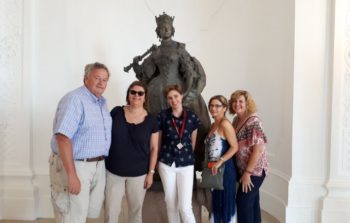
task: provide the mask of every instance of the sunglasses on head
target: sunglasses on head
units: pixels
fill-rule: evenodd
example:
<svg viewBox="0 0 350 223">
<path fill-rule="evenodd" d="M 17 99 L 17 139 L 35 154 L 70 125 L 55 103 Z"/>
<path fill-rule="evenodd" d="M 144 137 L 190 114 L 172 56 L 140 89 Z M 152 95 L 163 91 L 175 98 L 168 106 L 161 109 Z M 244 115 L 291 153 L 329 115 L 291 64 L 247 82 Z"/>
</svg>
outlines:
<svg viewBox="0 0 350 223">
<path fill-rule="evenodd" d="M 143 91 L 141 91 L 129 90 L 129 93 L 132 95 L 136 95 L 137 94 L 138 96 L 142 96 L 146 93 Z"/>
</svg>

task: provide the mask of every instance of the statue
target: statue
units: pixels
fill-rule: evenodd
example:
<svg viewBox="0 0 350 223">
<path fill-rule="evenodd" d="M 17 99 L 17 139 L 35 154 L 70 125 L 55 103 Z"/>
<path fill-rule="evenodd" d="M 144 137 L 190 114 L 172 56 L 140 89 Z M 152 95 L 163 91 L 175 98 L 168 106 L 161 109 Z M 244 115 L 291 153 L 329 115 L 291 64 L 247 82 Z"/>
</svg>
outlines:
<svg viewBox="0 0 350 223">
<path fill-rule="evenodd" d="M 201 94 L 206 84 L 206 78 L 205 73 L 199 61 L 188 53 L 185 48 L 185 44 L 172 40 L 175 30 L 173 26 L 174 18 L 164 13 L 155 18 L 157 25 L 156 32 L 161 44 L 158 46 L 154 45 L 143 54 L 139 56 L 134 57 L 133 62 L 123 70 L 128 72 L 132 67 L 138 79 L 147 85 L 149 98 L 147 108 L 150 113 L 156 114 L 168 107 L 166 99 L 163 93 L 165 87 L 172 84 L 178 84 L 182 87 L 184 94 L 183 105 L 187 107 L 197 114 L 201 121 L 201 125 L 198 131 L 196 146 L 195 150 L 196 158 L 195 170 L 201 170 L 202 162 L 204 158 L 204 143 L 203 143 L 210 126 L 210 121 L 206 104 Z M 143 63 L 139 64 L 145 56 Z"/>
</svg>

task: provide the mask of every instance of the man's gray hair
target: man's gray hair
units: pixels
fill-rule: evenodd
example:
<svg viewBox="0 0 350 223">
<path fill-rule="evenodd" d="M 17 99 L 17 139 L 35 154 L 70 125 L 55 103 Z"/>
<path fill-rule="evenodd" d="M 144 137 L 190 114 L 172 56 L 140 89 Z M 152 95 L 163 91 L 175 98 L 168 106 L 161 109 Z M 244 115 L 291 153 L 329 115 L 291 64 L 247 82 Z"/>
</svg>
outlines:
<svg viewBox="0 0 350 223">
<path fill-rule="evenodd" d="M 97 62 L 89 64 L 88 63 L 85 67 L 84 72 L 84 77 L 88 77 L 86 76 L 90 75 L 91 71 L 95 69 L 105 69 L 107 71 L 108 75 L 109 78 L 110 74 L 109 71 L 107 67 L 107 66 L 101 63 Z"/>
</svg>

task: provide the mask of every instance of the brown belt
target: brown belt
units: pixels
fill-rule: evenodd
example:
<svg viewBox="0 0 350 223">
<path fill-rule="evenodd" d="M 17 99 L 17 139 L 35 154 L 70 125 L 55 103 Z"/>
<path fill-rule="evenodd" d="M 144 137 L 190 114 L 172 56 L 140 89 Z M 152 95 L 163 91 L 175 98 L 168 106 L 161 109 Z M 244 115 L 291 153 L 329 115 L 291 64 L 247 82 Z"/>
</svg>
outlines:
<svg viewBox="0 0 350 223">
<path fill-rule="evenodd" d="M 99 156 L 97 157 L 82 159 L 77 159 L 74 161 L 80 161 L 91 162 L 95 162 L 104 160 L 106 158 L 103 156 Z"/>
</svg>

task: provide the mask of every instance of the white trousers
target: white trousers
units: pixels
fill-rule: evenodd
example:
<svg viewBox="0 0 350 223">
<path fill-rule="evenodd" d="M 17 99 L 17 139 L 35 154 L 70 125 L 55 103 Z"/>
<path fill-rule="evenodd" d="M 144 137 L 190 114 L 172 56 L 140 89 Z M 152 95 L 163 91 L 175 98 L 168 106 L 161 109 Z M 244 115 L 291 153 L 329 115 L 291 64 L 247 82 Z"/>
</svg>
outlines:
<svg viewBox="0 0 350 223">
<path fill-rule="evenodd" d="M 192 208 L 192 198 L 193 184 L 194 166 L 192 165 L 184 167 L 180 167 L 176 168 L 174 162 L 172 166 L 169 166 L 159 161 L 158 171 L 161 178 L 164 190 L 167 209 L 168 223 L 180 223 L 180 214 L 183 223 L 195 223 L 195 219 L 194 214 Z"/>
<path fill-rule="evenodd" d="M 105 164 L 104 161 L 91 162 L 77 161 L 74 162 L 76 171 L 81 184 L 81 190 L 78 195 L 68 194 L 68 187 L 67 177 L 62 161 L 58 155 L 52 154 L 49 161 L 50 165 L 51 195 L 54 212 L 57 223 L 85 223 L 87 218 L 98 218 L 103 204 L 106 178 Z"/>
<path fill-rule="evenodd" d="M 146 175 L 135 177 L 123 177 L 116 175 L 112 173 L 107 170 L 107 178 L 105 196 L 105 223 L 117 223 L 121 210 L 122 204 L 122 200 L 125 193 L 128 206 L 128 223 L 142 223 L 142 209 L 145 195 L 146 191 L 144 188 L 144 183 Z"/>
</svg>

